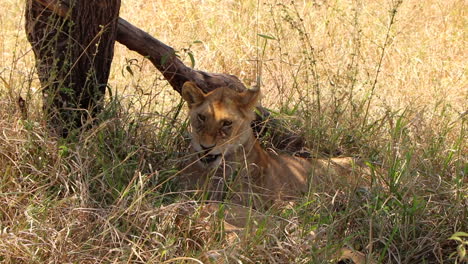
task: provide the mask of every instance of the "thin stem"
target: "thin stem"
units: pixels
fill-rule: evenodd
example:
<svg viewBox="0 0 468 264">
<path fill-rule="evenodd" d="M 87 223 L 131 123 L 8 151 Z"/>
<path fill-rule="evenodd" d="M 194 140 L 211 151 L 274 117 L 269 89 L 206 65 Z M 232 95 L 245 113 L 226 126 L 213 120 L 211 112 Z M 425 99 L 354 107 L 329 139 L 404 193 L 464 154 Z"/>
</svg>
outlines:
<svg viewBox="0 0 468 264">
<path fill-rule="evenodd" d="M 362 127 L 366 124 L 371 102 L 374 95 L 375 90 L 379 75 L 381 71 L 382 64 L 388 44 L 390 40 L 390 32 L 392 27 L 395 23 L 396 14 L 397 14 L 398 7 L 402 4 L 403 0 L 398 0 L 391 11 L 390 21 L 388 26 L 387 29 L 385 40 L 383 45 L 382 50 L 377 67 L 377 69 L 372 85 L 369 98 L 367 104 L 365 114 L 363 120 Z"/>
</svg>

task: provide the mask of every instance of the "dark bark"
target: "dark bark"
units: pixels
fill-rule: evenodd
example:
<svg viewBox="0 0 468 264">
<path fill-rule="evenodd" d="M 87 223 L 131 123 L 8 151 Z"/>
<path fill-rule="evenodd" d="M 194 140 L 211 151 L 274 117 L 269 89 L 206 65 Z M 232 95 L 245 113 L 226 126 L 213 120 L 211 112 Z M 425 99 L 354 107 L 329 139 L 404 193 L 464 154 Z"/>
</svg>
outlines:
<svg viewBox="0 0 468 264">
<path fill-rule="evenodd" d="M 42 1 L 28 0 L 26 11 L 26 33 L 35 54 L 37 70 L 43 91 L 44 100 L 43 100 L 46 117 L 52 129 L 62 136 L 66 136 L 70 131 L 81 127 L 92 120 L 99 111 L 105 93 L 114 51 L 114 44 L 116 36 L 120 5 L 120 0 L 71 0 L 67 1 L 68 10 L 60 16 L 42 5 Z"/>
</svg>

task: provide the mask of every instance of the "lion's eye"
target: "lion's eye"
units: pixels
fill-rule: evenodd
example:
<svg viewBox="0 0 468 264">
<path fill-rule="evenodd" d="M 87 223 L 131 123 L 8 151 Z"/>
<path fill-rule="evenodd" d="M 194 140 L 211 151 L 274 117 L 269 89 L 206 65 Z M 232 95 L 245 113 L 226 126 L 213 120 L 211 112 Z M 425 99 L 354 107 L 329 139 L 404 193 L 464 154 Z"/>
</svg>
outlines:
<svg viewBox="0 0 468 264">
<path fill-rule="evenodd" d="M 231 132 L 232 128 L 232 121 L 228 120 L 222 120 L 221 123 L 221 128 L 219 129 L 219 133 L 221 136 L 221 137 L 225 138 L 229 136 Z"/>
<path fill-rule="evenodd" d="M 197 117 L 200 122 L 204 122 L 206 119 L 207 118 L 203 115 L 201 114 L 198 114 Z"/>
<path fill-rule="evenodd" d="M 232 121 L 227 120 L 223 120 L 225 121 L 222 121 L 222 126 L 225 127 L 230 127 L 232 125 Z"/>
</svg>

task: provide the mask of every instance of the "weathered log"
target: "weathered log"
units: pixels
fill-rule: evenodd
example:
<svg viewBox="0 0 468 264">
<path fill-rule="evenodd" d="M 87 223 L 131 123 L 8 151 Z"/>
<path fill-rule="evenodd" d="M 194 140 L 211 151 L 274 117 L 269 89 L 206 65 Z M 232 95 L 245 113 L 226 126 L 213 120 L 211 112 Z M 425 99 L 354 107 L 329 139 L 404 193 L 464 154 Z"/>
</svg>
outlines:
<svg viewBox="0 0 468 264">
<path fill-rule="evenodd" d="M 117 36 L 116 40 L 130 49 L 149 59 L 158 70 L 162 73 L 164 77 L 175 90 L 180 93 L 183 84 L 187 81 L 195 82 L 201 89 L 207 92 L 220 87 L 228 87 L 238 91 L 242 91 L 246 89 L 242 82 L 236 76 L 227 74 L 215 73 L 210 73 L 193 69 L 185 65 L 176 55 L 175 50 L 152 36 L 123 19 L 119 17 L 118 21 Z M 68 8 L 64 3 L 57 0 L 34 0 L 61 16 L 65 16 L 68 12 Z"/>
</svg>

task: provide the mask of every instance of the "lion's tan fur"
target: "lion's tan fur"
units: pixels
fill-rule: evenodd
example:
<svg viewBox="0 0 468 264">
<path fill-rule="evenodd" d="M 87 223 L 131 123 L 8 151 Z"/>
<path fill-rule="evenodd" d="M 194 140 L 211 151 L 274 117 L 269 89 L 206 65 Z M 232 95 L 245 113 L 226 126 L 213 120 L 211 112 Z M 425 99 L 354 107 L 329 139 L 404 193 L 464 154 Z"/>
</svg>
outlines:
<svg viewBox="0 0 468 264">
<path fill-rule="evenodd" d="M 253 202 L 255 206 L 268 205 L 274 202 L 289 200 L 299 197 L 310 190 L 315 191 L 322 191 L 333 188 L 350 187 L 363 185 L 364 177 L 364 171 L 361 166 L 356 165 L 352 158 L 315 159 L 311 160 L 264 151 L 255 137 L 250 124 L 254 117 L 253 111 L 258 99 L 259 92 L 250 90 L 242 93 L 238 93 L 228 88 L 219 88 L 205 95 L 194 83 L 188 82 L 183 85 L 182 97 L 188 102 L 191 125 L 192 148 L 197 155 L 193 159 L 191 164 L 184 171 L 184 181 L 188 188 L 208 191 L 212 193 L 211 198 L 220 199 L 227 193 L 230 199 L 236 203 L 245 204 Z M 203 162 L 208 156 L 214 161 Z"/>
<path fill-rule="evenodd" d="M 254 117 L 253 109 L 258 101 L 259 91 L 235 92 L 228 88 L 219 88 L 205 95 L 194 83 L 188 82 L 183 85 L 182 96 L 188 103 L 191 128 L 192 147 L 195 153 L 188 166 L 183 169 L 182 181 L 188 189 L 212 193 L 209 198 L 217 200 L 227 199 L 234 203 L 224 209 L 226 214 L 225 225 L 241 228 L 248 226 L 247 222 L 253 217 L 258 221 L 265 221 L 266 217 L 255 215 L 243 205 L 252 205 L 257 208 L 273 205 L 298 198 L 309 191 L 334 191 L 341 187 L 351 188 L 364 185 L 366 170 L 356 164 L 352 158 L 313 159 L 309 160 L 287 155 L 281 155 L 264 150 L 255 137 L 250 125 Z M 339 255 L 339 259 L 352 259 L 356 263 L 365 263 L 365 258 L 358 252 L 343 248 Z M 207 204 L 201 212 L 209 214 L 217 211 L 218 205 L 214 204 Z"/>
</svg>

